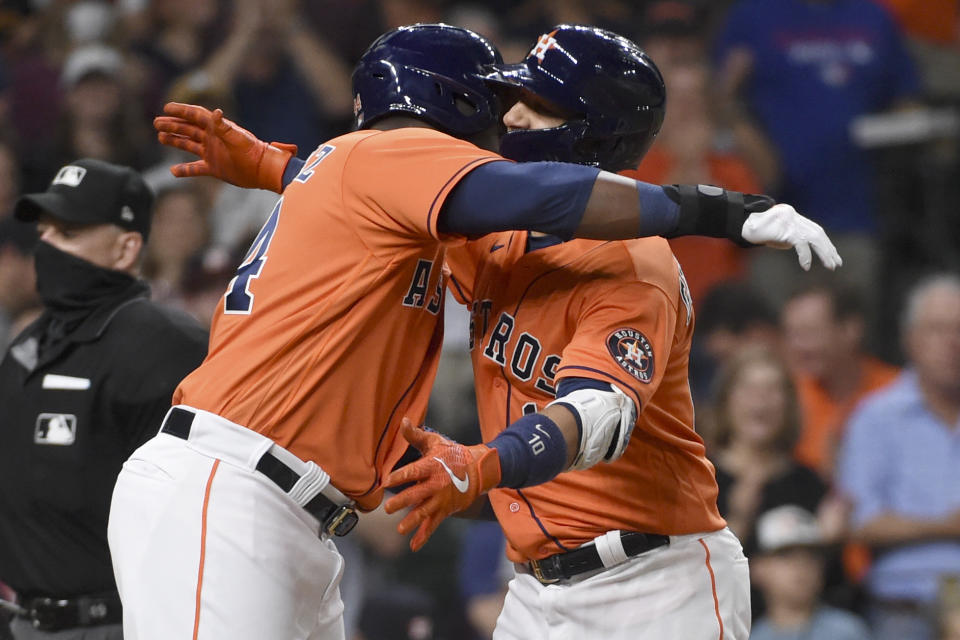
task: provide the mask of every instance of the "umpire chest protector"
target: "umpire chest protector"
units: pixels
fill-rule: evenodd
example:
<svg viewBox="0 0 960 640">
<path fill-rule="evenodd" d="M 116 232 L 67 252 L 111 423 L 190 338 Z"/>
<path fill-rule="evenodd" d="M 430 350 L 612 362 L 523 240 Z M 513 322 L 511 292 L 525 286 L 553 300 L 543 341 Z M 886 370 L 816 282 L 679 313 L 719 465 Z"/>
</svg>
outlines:
<svg viewBox="0 0 960 640">
<path fill-rule="evenodd" d="M 43 317 L 26 329 L 7 350 L 0 365 L 0 576 L 23 597 L 38 596 L 62 597 L 116 591 L 105 532 L 113 486 L 122 464 L 137 446 L 156 432 L 178 381 L 201 362 L 206 350 L 206 334 L 192 319 L 161 309 L 147 300 L 148 289 L 140 283 L 130 288 L 128 297 L 97 309 L 54 344 L 39 352 L 38 347 L 47 320 Z"/>
</svg>

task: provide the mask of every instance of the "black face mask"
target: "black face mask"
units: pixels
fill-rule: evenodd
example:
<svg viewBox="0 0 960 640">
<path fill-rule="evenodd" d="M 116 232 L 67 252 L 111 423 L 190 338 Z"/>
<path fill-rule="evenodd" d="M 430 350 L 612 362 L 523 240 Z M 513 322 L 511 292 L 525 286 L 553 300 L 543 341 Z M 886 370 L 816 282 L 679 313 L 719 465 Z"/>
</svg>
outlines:
<svg viewBox="0 0 960 640">
<path fill-rule="evenodd" d="M 104 268 L 60 250 L 46 242 L 39 241 L 35 250 L 35 267 L 37 278 L 37 291 L 45 307 L 56 316 L 82 316 L 123 292 L 137 281 L 133 276 L 120 271 Z"/>
</svg>

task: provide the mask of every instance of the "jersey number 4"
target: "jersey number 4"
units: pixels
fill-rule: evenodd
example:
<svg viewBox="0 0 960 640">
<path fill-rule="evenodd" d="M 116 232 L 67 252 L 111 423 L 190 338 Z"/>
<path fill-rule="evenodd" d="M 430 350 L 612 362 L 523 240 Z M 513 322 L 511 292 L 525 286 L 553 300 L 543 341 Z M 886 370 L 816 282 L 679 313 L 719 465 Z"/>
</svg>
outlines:
<svg viewBox="0 0 960 640">
<path fill-rule="evenodd" d="M 251 313 L 255 295 L 249 290 L 250 280 L 259 277 L 268 257 L 267 252 L 276 230 L 283 201 L 281 197 L 255 239 L 241 265 L 237 270 L 237 275 L 230 281 L 224 300 L 224 313 L 246 315 Z M 324 145 L 311 154 L 300 173 L 293 180 L 304 184 L 312 176 L 317 165 L 336 149 L 331 145 Z"/>
<path fill-rule="evenodd" d="M 229 283 L 224 300 L 224 314 L 251 314 L 255 294 L 249 291 L 250 280 L 259 276 L 268 257 L 266 254 L 276 230 L 283 201 L 281 197 L 255 239 L 241 265 L 237 270 L 236 275 Z"/>
</svg>

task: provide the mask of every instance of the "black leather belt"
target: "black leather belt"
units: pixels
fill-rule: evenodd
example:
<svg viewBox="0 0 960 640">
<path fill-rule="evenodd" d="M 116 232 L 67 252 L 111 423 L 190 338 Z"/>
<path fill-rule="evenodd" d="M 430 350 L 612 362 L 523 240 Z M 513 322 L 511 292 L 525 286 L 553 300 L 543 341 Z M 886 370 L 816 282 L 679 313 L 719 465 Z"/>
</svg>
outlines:
<svg viewBox="0 0 960 640">
<path fill-rule="evenodd" d="M 64 599 L 44 597 L 27 598 L 23 604 L 23 611 L 17 615 L 31 622 L 34 628 L 43 631 L 57 631 L 80 627 L 118 624 L 122 623 L 122 610 L 120 598 L 116 592 L 110 593 L 75 597 Z"/>
<path fill-rule="evenodd" d="M 604 568 L 603 562 L 595 545 L 589 545 L 566 552 L 560 553 L 538 560 L 533 560 L 520 566 L 524 568 L 543 584 L 552 584 L 583 573 Z M 632 557 L 659 547 L 669 545 L 669 537 L 664 535 L 625 531 L 619 533 L 626 556 Z"/>
<path fill-rule="evenodd" d="M 302 507 L 319 520 L 323 530 L 330 535 L 345 536 L 354 528 L 358 521 L 357 511 L 352 504 L 340 505 L 327 498 L 321 491 Z M 268 451 L 261 457 L 256 466 L 256 470 L 266 476 L 287 494 L 300 478 L 300 475 Z M 187 440 L 196 414 L 176 406 L 170 411 L 161 428 L 161 432 Z"/>
</svg>

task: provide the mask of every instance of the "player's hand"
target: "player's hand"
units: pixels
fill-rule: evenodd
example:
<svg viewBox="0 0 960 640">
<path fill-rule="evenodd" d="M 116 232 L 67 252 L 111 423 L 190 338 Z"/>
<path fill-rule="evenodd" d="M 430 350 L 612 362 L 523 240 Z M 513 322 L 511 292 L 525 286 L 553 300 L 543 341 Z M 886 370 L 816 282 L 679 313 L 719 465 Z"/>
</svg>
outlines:
<svg viewBox="0 0 960 640">
<path fill-rule="evenodd" d="M 770 246 L 775 248 L 784 249 L 794 248 L 798 255 L 800 266 L 805 270 L 809 270 L 812 262 L 811 248 L 827 269 L 833 270 L 842 265 L 842 260 L 833 244 L 821 226 L 800 214 L 790 205 L 781 203 L 763 211 L 751 213 L 747 218 L 742 228 L 742 235 L 745 240 L 753 244 Z"/>
<path fill-rule="evenodd" d="M 164 106 L 165 115 L 153 119 L 160 143 L 189 152 L 200 157 L 197 161 L 171 166 L 171 173 L 177 177 L 212 176 L 243 188 L 262 188 L 281 193 L 283 174 L 289 161 L 297 152 L 297 146 L 281 143 L 264 143 L 250 132 L 224 117 L 220 109 L 212 111 L 200 106 L 171 102 Z"/>
<path fill-rule="evenodd" d="M 481 495 L 498 485 L 501 478 L 500 462 L 497 451 L 485 445 L 464 446 L 439 434 L 416 427 L 405 417 L 401 427 L 402 436 L 422 453 L 422 458 L 390 473 L 384 485 L 390 487 L 414 483 L 385 502 L 385 511 L 390 514 L 410 506 L 410 511 L 397 526 L 398 532 L 405 535 L 417 528 L 409 547 L 414 551 L 420 549 L 444 518 L 469 506 Z"/>
</svg>

